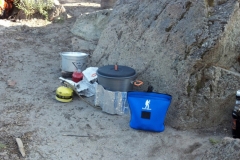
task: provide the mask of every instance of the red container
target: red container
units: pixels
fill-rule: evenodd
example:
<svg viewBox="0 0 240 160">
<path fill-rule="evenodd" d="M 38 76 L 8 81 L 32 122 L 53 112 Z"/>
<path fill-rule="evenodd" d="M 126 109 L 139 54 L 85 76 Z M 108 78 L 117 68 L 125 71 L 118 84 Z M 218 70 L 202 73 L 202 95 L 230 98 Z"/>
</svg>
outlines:
<svg viewBox="0 0 240 160">
<path fill-rule="evenodd" d="M 73 71 L 72 77 L 72 81 L 76 82 L 76 83 L 82 80 L 83 78 L 83 73 L 80 71 L 75 71 L 74 73 Z"/>
</svg>

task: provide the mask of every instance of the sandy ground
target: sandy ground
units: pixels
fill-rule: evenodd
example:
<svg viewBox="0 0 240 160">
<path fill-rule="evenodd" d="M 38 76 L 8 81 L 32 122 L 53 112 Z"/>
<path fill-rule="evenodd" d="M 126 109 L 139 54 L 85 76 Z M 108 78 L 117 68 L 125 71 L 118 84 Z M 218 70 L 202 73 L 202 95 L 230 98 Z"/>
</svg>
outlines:
<svg viewBox="0 0 240 160">
<path fill-rule="evenodd" d="M 156 133 L 134 130 L 129 127 L 129 116 L 110 115 L 88 105 L 79 98 L 76 95 L 71 103 L 60 103 L 54 99 L 56 88 L 60 86 L 60 82 L 58 79 L 61 75 L 60 65 L 61 61 L 60 52 L 68 51 L 72 51 L 71 38 L 75 36 L 69 31 L 75 21 L 76 17 L 82 13 L 94 11 L 100 9 L 99 0 L 93 1 L 88 1 L 78 0 L 77 2 L 68 0 L 62 0 L 61 2 L 66 8 L 69 18 L 63 22 L 53 23 L 38 19 L 24 20 L 13 22 L 5 20 L 0 20 L 0 90 L 0 160 L 16 160 L 20 159 L 33 160 L 89 160 L 98 159 L 106 160 L 119 159 L 148 160 L 200 159 L 204 153 L 216 143 L 226 136 L 231 136 L 229 128 L 219 126 L 208 130 L 180 131 L 172 128 L 167 125 L 165 131 L 160 133 Z M 26 152 L 26 158 L 22 157 L 18 150 L 15 139 L 17 137 L 22 139 Z M 66 134 L 71 135 L 86 136 L 88 137 L 66 136 Z M 93 103 L 94 97 L 86 99 Z"/>
</svg>

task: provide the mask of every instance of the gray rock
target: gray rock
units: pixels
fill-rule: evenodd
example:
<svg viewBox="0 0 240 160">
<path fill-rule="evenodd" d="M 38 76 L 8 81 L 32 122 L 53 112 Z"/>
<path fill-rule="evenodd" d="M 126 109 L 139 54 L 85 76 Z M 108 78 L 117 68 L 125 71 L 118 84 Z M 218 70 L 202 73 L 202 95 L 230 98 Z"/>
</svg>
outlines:
<svg viewBox="0 0 240 160">
<path fill-rule="evenodd" d="M 146 90 L 149 84 L 153 86 L 156 92 L 168 93 L 172 95 L 173 99 L 166 118 L 166 123 L 177 128 L 196 128 L 211 127 L 220 124 L 228 125 L 231 120 L 231 111 L 235 102 L 235 91 L 240 88 L 239 65 L 239 37 L 240 31 L 238 28 L 240 21 L 239 3 L 234 0 L 222 1 L 214 1 L 214 3 L 207 1 L 179 0 L 146 1 L 136 0 L 118 0 L 109 18 L 109 22 L 102 33 L 97 46 L 91 58 L 92 61 L 91 66 L 100 66 L 110 64 L 126 65 L 135 69 L 138 74 L 138 78 L 144 81 L 146 84 L 135 90 Z M 93 30 L 91 29 L 85 31 L 88 32 Z"/>
<path fill-rule="evenodd" d="M 231 160 L 229 159 L 235 160 L 240 159 L 240 151 L 239 153 L 240 145 L 240 140 L 238 139 L 234 139 L 229 137 L 225 137 L 219 144 L 215 145 L 211 148 L 207 150 L 203 158 L 202 159 L 214 160 L 218 159 L 227 160 Z"/>
<path fill-rule="evenodd" d="M 6 152 L 0 152 L 0 156 L 5 156 L 9 153 Z"/>
<path fill-rule="evenodd" d="M 101 8 L 105 9 L 108 8 L 112 8 L 115 4 L 116 0 L 101 0 Z"/>
<path fill-rule="evenodd" d="M 110 9 L 104 9 L 106 10 L 95 11 L 97 12 L 92 12 L 84 14 L 81 14 L 77 19 L 71 30 L 71 31 L 73 34 L 78 36 L 85 40 L 90 41 L 98 41 L 102 32 L 105 28 L 109 20 L 109 17 L 112 10 Z"/>
<path fill-rule="evenodd" d="M 56 22 L 60 22 L 64 21 L 67 17 L 66 8 L 65 10 L 64 6 L 60 5 L 58 1 L 54 1 L 54 5 L 50 11 L 49 10 L 49 14 L 48 19 L 51 21 Z"/>
<path fill-rule="evenodd" d="M 84 40 L 77 37 L 74 37 L 70 40 L 72 40 L 72 43 L 73 51 L 80 51 L 85 53 L 92 54 L 96 47 L 97 43 L 98 42 L 93 42 Z"/>
</svg>

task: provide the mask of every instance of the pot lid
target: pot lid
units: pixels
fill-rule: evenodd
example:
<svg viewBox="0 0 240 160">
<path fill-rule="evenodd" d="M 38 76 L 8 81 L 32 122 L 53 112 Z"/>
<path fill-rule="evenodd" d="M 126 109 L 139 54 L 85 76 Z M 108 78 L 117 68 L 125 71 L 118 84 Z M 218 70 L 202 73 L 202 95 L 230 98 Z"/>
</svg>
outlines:
<svg viewBox="0 0 240 160">
<path fill-rule="evenodd" d="M 135 73 L 136 73 L 134 69 L 126 66 L 116 65 L 105 65 L 107 66 L 103 66 L 99 68 L 98 67 L 97 73 L 103 76 L 114 77 L 127 77 L 135 75 Z"/>
</svg>

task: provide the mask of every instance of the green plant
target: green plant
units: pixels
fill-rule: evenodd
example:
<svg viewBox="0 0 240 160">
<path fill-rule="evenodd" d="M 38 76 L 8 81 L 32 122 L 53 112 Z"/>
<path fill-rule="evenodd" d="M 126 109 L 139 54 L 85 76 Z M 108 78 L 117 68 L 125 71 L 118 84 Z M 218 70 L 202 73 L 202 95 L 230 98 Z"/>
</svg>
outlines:
<svg viewBox="0 0 240 160">
<path fill-rule="evenodd" d="M 6 145 L 1 143 L 0 144 L 0 150 L 6 148 Z"/>
<path fill-rule="evenodd" d="M 18 1 L 14 1 L 15 6 L 19 9 L 21 10 L 26 14 L 27 18 L 30 18 L 33 14 L 38 13 L 40 13 L 43 17 L 44 15 L 45 19 L 48 19 L 48 10 L 50 10 L 53 6 L 53 0 L 16 0 Z"/>
<path fill-rule="evenodd" d="M 50 10 L 53 6 L 53 0 L 37 0 L 37 10 L 40 14 L 44 16 L 46 20 L 48 17 L 48 10 Z"/>
<path fill-rule="evenodd" d="M 217 144 L 218 142 L 219 144 L 219 141 L 212 138 L 209 138 L 209 142 L 213 145 Z"/>
<path fill-rule="evenodd" d="M 55 24 L 56 23 L 63 23 L 64 21 L 64 17 L 62 16 L 60 16 L 54 19 Z"/>
</svg>

